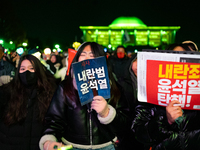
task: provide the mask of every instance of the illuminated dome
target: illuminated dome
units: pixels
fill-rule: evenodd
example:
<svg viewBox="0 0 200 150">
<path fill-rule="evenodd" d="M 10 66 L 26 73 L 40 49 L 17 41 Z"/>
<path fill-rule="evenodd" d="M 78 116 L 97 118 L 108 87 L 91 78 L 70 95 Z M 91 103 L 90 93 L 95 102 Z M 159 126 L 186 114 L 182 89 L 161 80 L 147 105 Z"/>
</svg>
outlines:
<svg viewBox="0 0 200 150">
<path fill-rule="evenodd" d="M 110 27 L 147 27 L 139 18 L 135 17 L 119 17 L 115 19 L 109 26 Z"/>
</svg>

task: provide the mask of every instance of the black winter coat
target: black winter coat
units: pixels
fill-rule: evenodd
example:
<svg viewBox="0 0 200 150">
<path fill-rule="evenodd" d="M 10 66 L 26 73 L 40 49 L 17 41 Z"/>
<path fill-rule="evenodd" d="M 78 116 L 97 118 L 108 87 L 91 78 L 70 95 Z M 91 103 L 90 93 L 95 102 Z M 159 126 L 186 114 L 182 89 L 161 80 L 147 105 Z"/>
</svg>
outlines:
<svg viewBox="0 0 200 150">
<path fill-rule="evenodd" d="M 127 127 L 131 127 L 126 116 L 125 112 L 127 111 L 127 106 L 124 102 L 118 104 L 117 110 L 117 114 L 112 122 L 106 125 L 101 124 L 97 118 L 97 114 L 94 110 L 88 113 L 88 109 L 86 105 L 81 106 L 81 104 L 77 102 L 72 101 L 67 95 L 63 94 L 63 87 L 66 83 L 66 80 L 62 81 L 54 95 L 47 113 L 45 119 L 45 129 L 44 134 L 52 134 L 56 137 L 59 142 L 63 136 L 67 141 L 74 143 L 84 145 L 91 145 L 90 141 L 93 145 L 102 144 L 111 141 L 115 137 L 117 132 L 125 130 Z M 91 118 L 91 126 L 90 123 L 90 116 Z M 77 96 L 78 98 L 78 91 Z"/>
<path fill-rule="evenodd" d="M 194 110 L 184 110 L 183 117 L 183 121 L 178 123 L 176 122 L 171 125 L 168 123 L 166 115 L 166 111 L 165 107 L 153 105 L 151 104 L 141 104 L 136 107 L 136 118 L 134 119 L 132 128 L 136 135 L 136 137 L 139 141 L 143 143 L 148 147 L 152 146 L 152 150 L 199 150 L 200 148 L 200 111 Z"/>
<path fill-rule="evenodd" d="M 110 56 L 108 59 L 108 60 L 111 66 L 112 70 L 112 71 L 116 76 L 118 80 L 119 84 L 122 80 L 123 82 L 124 76 L 124 72 L 125 72 L 127 68 L 126 67 L 129 59 L 126 55 L 124 58 L 120 59 L 118 57 L 114 56 Z"/>
<path fill-rule="evenodd" d="M 27 100 L 27 108 L 28 112 L 26 117 L 23 121 L 13 124 L 9 126 L 5 125 L 3 120 L 3 116 L 1 116 L 0 121 L 0 149 L 5 150 L 39 150 L 39 141 L 41 136 L 42 128 L 43 130 L 43 125 L 41 121 L 38 121 L 38 116 L 39 112 L 37 103 L 36 102 L 36 94 L 33 94 L 29 100 Z M 3 106 L 5 106 L 4 108 L 6 108 L 6 105 L 3 105 L 2 106 L 3 100 L 3 96 L 1 94 L 1 108 L 3 108 Z M 5 113 L 1 113 L 1 115 L 3 114 Z M 9 100 L 8 99 L 4 99 L 7 100 Z M 6 98 L 6 96 L 4 97 L 5 98 Z"/>
<path fill-rule="evenodd" d="M 3 59 L 0 59 L 0 76 L 2 76 L 6 75 L 12 77 L 16 76 L 15 75 L 15 70 L 16 70 L 14 66 L 8 61 L 3 61 Z"/>
<path fill-rule="evenodd" d="M 124 80 L 121 82 L 120 83 L 122 87 L 125 94 L 125 97 L 128 103 L 128 107 L 130 108 L 130 113 L 129 117 L 131 117 L 132 121 L 135 117 L 135 107 L 136 107 L 138 103 L 137 96 L 137 78 L 133 72 L 132 69 L 132 63 L 137 57 L 136 53 L 135 55 L 130 58 L 127 64 L 124 74 Z M 122 133 L 118 135 L 119 141 L 119 143 L 118 150 L 124 150 L 129 149 L 138 150 L 142 150 L 144 149 L 144 145 L 136 140 L 134 132 L 132 132 L 131 128 L 127 128 L 127 131 Z"/>
</svg>

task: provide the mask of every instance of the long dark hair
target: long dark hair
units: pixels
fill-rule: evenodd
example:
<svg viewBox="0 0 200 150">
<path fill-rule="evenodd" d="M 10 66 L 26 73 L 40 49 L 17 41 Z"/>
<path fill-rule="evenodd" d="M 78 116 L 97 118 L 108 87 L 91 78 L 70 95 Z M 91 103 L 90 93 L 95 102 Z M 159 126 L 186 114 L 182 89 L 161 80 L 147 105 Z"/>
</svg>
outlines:
<svg viewBox="0 0 200 150">
<path fill-rule="evenodd" d="M 106 56 L 102 46 L 94 42 L 85 42 L 79 47 L 75 56 L 72 62 L 72 63 L 77 62 L 82 52 L 86 46 L 90 45 L 93 53 L 94 57 Z M 64 86 L 64 92 L 71 100 L 76 102 L 78 103 L 77 91 L 75 89 L 73 85 L 73 71 L 71 65 L 70 68 L 69 75 L 67 76 L 67 80 Z M 111 97 L 109 102 L 111 105 L 115 107 L 121 95 L 121 94 L 117 86 L 111 70 L 109 63 L 107 62 L 108 67 L 108 71 L 111 87 Z"/>
<path fill-rule="evenodd" d="M 39 113 L 38 120 L 42 121 L 46 112 L 54 92 L 56 87 L 55 80 L 54 76 L 49 72 L 47 70 L 35 56 L 31 55 L 25 55 L 20 58 L 15 77 L 12 81 L 5 86 L 6 91 L 10 94 L 10 96 L 8 102 L 8 106 L 5 113 L 5 120 L 4 118 L 5 123 L 9 125 L 24 120 L 27 114 L 27 103 L 29 95 L 27 93 L 27 88 L 22 84 L 20 79 L 19 76 L 19 71 L 21 64 L 23 60 L 29 60 L 33 66 L 35 73 L 37 77 L 37 84 L 35 88 L 37 89 L 37 108 L 39 109 Z"/>
</svg>

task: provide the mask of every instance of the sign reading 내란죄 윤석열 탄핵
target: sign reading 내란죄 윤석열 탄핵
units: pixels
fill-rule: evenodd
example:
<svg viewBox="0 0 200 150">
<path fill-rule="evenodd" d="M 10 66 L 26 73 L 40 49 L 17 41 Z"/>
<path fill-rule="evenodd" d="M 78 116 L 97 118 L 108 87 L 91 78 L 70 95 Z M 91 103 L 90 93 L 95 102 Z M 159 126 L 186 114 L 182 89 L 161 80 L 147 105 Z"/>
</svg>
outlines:
<svg viewBox="0 0 200 150">
<path fill-rule="evenodd" d="M 147 101 L 151 101 L 151 103 L 157 104 L 163 106 L 167 106 L 169 102 L 173 100 L 178 100 L 182 105 L 180 106 L 184 109 L 200 109 L 200 99 L 199 101 L 200 93 L 200 64 L 193 63 L 171 62 L 167 61 L 163 61 L 147 60 Z"/>
<path fill-rule="evenodd" d="M 177 100 L 181 103 L 181 108 L 184 109 L 196 110 L 200 110 L 200 103 L 199 99 L 200 95 L 200 53 L 193 54 L 187 53 L 182 54 L 180 53 L 163 53 L 163 51 L 159 52 L 143 51 L 138 53 L 137 58 L 137 65 L 138 71 L 137 69 L 138 79 L 138 101 L 142 102 L 146 102 L 162 106 L 167 106 L 170 101 Z"/>
</svg>

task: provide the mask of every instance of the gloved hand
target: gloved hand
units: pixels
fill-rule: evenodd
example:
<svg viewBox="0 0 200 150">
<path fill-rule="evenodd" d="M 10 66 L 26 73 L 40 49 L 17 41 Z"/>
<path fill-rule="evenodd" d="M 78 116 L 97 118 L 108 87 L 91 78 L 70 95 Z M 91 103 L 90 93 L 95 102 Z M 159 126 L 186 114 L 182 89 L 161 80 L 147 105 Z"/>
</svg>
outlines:
<svg viewBox="0 0 200 150">
<path fill-rule="evenodd" d="M 13 78 L 8 75 L 2 75 L 4 76 L 0 76 L 0 86 L 3 86 L 1 85 L 6 84 L 10 82 Z"/>
<path fill-rule="evenodd" d="M 100 116 L 104 118 L 107 117 L 108 113 L 109 115 L 109 108 L 106 100 L 101 96 L 97 96 L 93 97 L 93 100 L 91 104 L 91 109 L 95 110 Z"/>
</svg>

